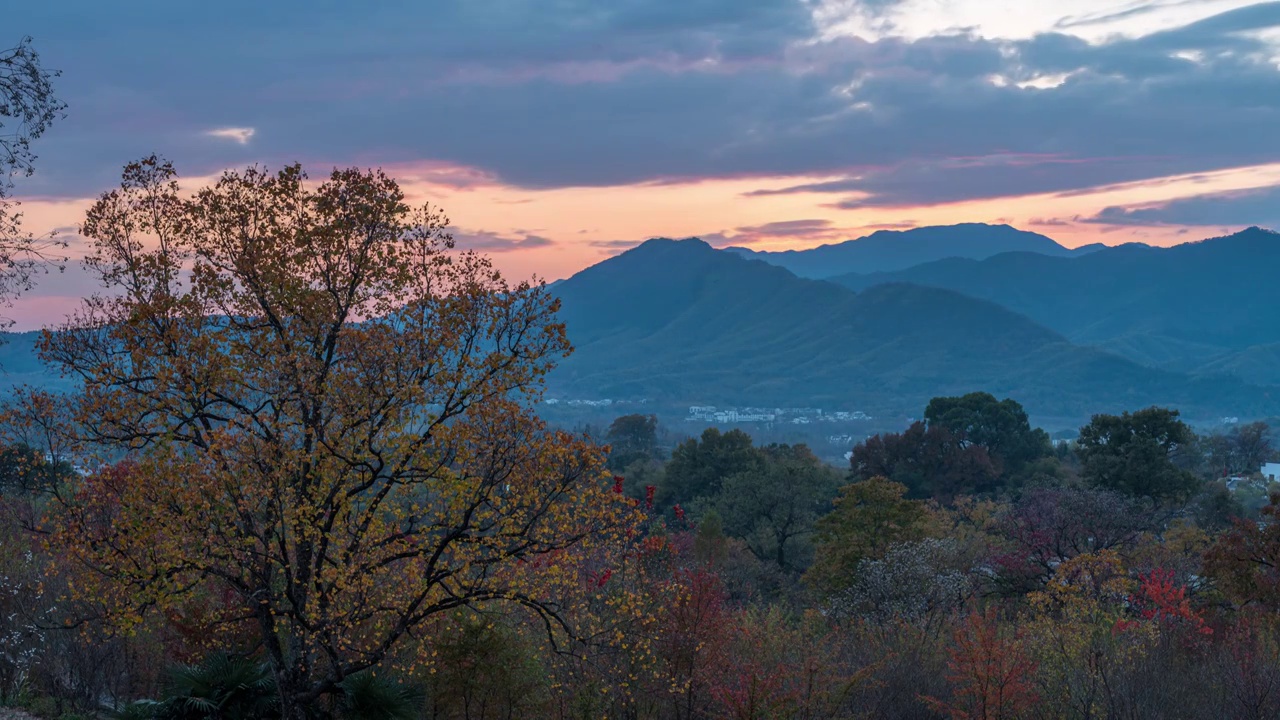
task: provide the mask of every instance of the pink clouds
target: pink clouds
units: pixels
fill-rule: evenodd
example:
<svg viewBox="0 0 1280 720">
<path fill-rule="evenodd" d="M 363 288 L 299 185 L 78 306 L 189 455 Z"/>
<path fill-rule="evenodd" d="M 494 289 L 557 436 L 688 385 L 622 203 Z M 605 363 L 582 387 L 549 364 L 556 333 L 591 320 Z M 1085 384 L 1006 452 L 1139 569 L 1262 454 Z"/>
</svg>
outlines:
<svg viewBox="0 0 1280 720">
<path fill-rule="evenodd" d="M 600 187 L 530 189 L 510 186 L 482 169 L 452 162 L 430 161 L 389 165 L 386 172 L 400 180 L 411 203 L 429 200 L 452 219 L 460 246 L 492 254 L 497 267 L 513 278 L 566 276 L 652 236 L 701 237 L 717 246 L 748 245 L 761 250 L 799 249 L 848 240 L 880 230 L 1004 219 L 1014 226 L 1045 228 L 1053 238 L 1071 247 L 1106 240 L 1110 245 L 1138 238 L 1156 244 L 1170 244 L 1200 237 L 1168 222 L 1143 225 L 1138 214 L 1106 224 L 1105 207 L 1148 208 L 1208 193 L 1226 201 L 1250 196 L 1256 189 L 1280 184 L 1280 164 L 1095 187 L 1086 192 L 1004 196 L 925 205 L 844 207 L 828 202 L 832 177 L 758 176 L 701 177 L 693 180 Z M 49 279 L 12 309 L 22 328 L 57 321 L 73 304 L 70 299 L 95 289 L 88 276 L 72 273 Z M 24 207 L 31 230 L 39 232 L 54 228 L 75 230 L 91 200 L 28 197 Z M 951 158 L 955 163 L 1024 162 L 1057 162 L 1056 153 Z M 195 188 L 210 178 L 186 179 L 184 187 Z"/>
<path fill-rule="evenodd" d="M 469 190 L 500 185 L 498 178 L 492 173 L 478 168 L 459 164 L 437 161 L 421 161 L 409 163 L 397 163 L 385 164 L 381 166 L 386 173 L 403 183 L 412 183 L 447 188 L 453 190 Z"/>
</svg>

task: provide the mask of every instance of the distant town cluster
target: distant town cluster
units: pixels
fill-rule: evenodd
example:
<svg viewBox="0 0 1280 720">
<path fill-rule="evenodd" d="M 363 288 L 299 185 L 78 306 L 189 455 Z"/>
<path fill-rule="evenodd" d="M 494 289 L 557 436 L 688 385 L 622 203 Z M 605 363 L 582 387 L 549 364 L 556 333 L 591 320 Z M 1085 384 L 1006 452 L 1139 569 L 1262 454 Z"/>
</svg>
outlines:
<svg viewBox="0 0 1280 720">
<path fill-rule="evenodd" d="M 786 422 L 798 425 L 822 422 L 842 422 L 871 420 L 872 417 L 861 411 L 825 411 L 819 408 L 794 408 L 736 407 L 720 408 L 708 405 L 690 406 L 686 421 L 700 421 L 717 423 L 772 422 Z"/>
<path fill-rule="evenodd" d="M 573 407 L 609 407 L 614 405 L 614 400 L 606 398 L 604 399 L 569 399 L 549 398 L 543 400 L 542 403 L 550 406 L 563 405 Z"/>
<path fill-rule="evenodd" d="M 746 423 L 786 423 L 797 425 L 825 423 L 868 421 L 874 418 L 863 411 L 837 410 L 827 410 L 811 407 L 722 407 L 711 405 L 690 405 L 684 421 L 689 422 L 701 422 L 719 424 Z M 632 400 L 619 400 L 608 398 L 546 398 L 542 400 L 543 405 L 577 408 L 601 408 L 650 403 L 650 399 Z"/>
</svg>

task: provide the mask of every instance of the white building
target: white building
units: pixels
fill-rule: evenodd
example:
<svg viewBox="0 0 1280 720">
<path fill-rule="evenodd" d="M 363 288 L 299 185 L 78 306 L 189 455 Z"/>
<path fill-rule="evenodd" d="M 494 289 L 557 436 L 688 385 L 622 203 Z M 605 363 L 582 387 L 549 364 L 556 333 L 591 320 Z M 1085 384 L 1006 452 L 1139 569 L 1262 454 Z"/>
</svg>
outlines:
<svg viewBox="0 0 1280 720">
<path fill-rule="evenodd" d="M 1280 481 L 1280 463 L 1267 463 L 1262 466 L 1260 472 L 1264 477 L 1264 478 L 1270 481 Z"/>
</svg>

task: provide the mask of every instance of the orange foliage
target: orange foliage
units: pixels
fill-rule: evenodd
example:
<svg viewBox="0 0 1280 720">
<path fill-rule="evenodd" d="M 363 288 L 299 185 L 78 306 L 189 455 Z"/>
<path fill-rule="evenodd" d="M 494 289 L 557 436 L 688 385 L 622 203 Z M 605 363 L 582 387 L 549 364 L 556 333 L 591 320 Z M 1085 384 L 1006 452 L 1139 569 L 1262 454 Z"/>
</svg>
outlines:
<svg viewBox="0 0 1280 720">
<path fill-rule="evenodd" d="M 954 687 L 954 701 L 948 704 L 931 698 L 925 698 L 932 707 L 956 720 L 1007 720 L 1026 716 L 1036 705 L 1038 697 L 1034 684 L 1036 664 L 1024 647 L 1020 635 L 1002 632 L 995 613 L 990 610 L 983 614 L 971 614 L 965 624 L 955 631 L 950 654 L 948 678 Z"/>
<path fill-rule="evenodd" d="M 84 440 L 134 455 L 129 463 L 90 477 L 58 516 L 53 540 L 86 569 L 74 590 L 105 605 L 111 625 L 128 631 L 152 608 L 180 619 L 189 634 L 248 623 L 273 666 L 289 707 L 310 704 L 347 676 L 400 656 L 407 668 L 427 659 L 397 653 L 415 628 L 434 616 L 477 603 L 507 602 L 533 609 L 557 632 L 572 632 L 568 590 L 581 584 L 584 563 L 608 561 L 637 519 L 634 504 L 612 490 L 600 450 L 584 438 L 548 428 L 531 410 L 546 373 L 569 349 L 554 300 L 541 285 L 508 285 L 483 257 L 453 251 L 445 220 L 433 207 L 410 209 L 396 183 L 379 172 L 338 171 L 316 186 L 295 165 L 273 175 L 257 169 L 228 173 L 190 198 L 179 192 L 172 166 L 150 157 L 127 167 L 121 188 L 104 194 L 89 212 L 82 233 L 94 242 L 89 263 L 116 294 L 92 298 L 58 333 L 45 333 L 42 354 L 83 384 L 73 410 Z M 542 560 L 532 572 L 523 561 Z"/>
</svg>

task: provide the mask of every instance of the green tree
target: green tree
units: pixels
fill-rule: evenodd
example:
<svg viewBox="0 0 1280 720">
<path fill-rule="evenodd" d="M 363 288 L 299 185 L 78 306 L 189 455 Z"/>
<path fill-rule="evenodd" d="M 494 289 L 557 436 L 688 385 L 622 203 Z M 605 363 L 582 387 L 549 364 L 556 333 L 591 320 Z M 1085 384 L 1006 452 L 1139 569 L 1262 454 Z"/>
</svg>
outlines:
<svg viewBox="0 0 1280 720">
<path fill-rule="evenodd" d="M 1199 480 L 1195 474 L 1179 465 L 1196 439 L 1190 427 L 1180 420 L 1178 411 L 1155 406 L 1134 413 L 1126 412 L 1119 416 L 1103 414 L 1095 415 L 1089 424 L 1081 428 L 1077 451 L 1082 467 L 1081 476 L 1093 485 L 1134 496 L 1161 499 L 1181 499 L 1190 496 L 1197 488 Z"/>
<path fill-rule="evenodd" d="M 429 700 L 429 718 L 500 718 L 537 717 L 546 698 L 545 674 L 528 642 L 504 623 L 491 617 L 478 615 L 466 617 L 436 639 L 432 647 L 437 654 L 436 670 L 430 674 L 427 685 Z"/>
<path fill-rule="evenodd" d="M 840 472 L 824 463 L 805 446 L 774 445 L 764 449 L 764 466 L 737 473 L 726 478 L 711 504 L 723 519 L 726 534 L 743 539 L 757 559 L 775 562 L 782 569 L 799 569 L 804 566 L 809 547 L 807 540 L 813 532 L 815 519 L 825 510 L 840 484 Z"/>
<path fill-rule="evenodd" d="M 1274 459 L 1276 455 L 1276 451 L 1273 445 L 1270 427 L 1264 422 L 1260 421 L 1243 425 L 1234 429 L 1231 434 L 1242 471 L 1247 472 L 1257 472 L 1263 464 Z"/>
<path fill-rule="evenodd" d="M 646 460 L 660 460 L 658 445 L 658 418 L 654 415 L 631 414 L 619 417 L 612 422 L 607 432 L 606 441 L 610 448 L 608 463 L 609 468 L 614 471 L 621 471 L 635 463 Z"/>
<path fill-rule="evenodd" d="M 814 562 L 806 574 L 806 581 L 826 594 L 836 593 L 850 586 L 856 574 L 858 566 L 864 559 L 879 559 L 895 543 L 923 538 L 928 513 L 923 502 L 906 498 L 907 487 L 883 477 L 874 477 L 850 484 L 841 489 L 833 510 L 818 520 L 816 525 Z"/>
<path fill-rule="evenodd" d="M 1224 474 L 1257 473 L 1263 464 L 1271 460 L 1275 453 L 1271 443 L 1270 428 L 1265 422 L 1256 422 L 1233 427 L 1230 431 L 1203 438 L 1203 446 L 1208 475 L 1215 477 Z"/>
<path fill-rule="evenodd" d="M 1028 464 L 1052 453 L 1052 447 L 1048 434 L 1039 428 L 1032 428 L 1025 410 L 1019 403 L 1012 399 L 997 400 L 993 395 L 983 392 L 975 392 L 961 396 L 932 398 L 925 411 L 925 419 L 930 426 L 941 425 L 968 443 L 984 447 L 992 457 L 998 460 L 1006 475 L 1017 474 Z"/>
<path fill-rule="evenodd" d="M 638 500 L 645 500 L 647 495 L 647 488 L 651 486 L 655 488 L 663 487 L 665 482 L 665 464 L 659 461 L 651 459 L 639 459 L 626 466 L 615 471 L 623 478 L 623 486 L 626 496 Z M 664 511 L 670 509 L 670 504 L 660 506 Z"/>
<path fill-rule="evenodd" d="M 699 562 L 714 566 L 722 565 L 727 557 L 728 549 L 722 519 L 714 507 L 703 514 L 697 525 L 693 546 L 694 558 Z"/>
<path fill-rule="evenodd" d="M 753 446 L 751 436 L 736 428 L 722 434 L 718 428 L 707 428 L 699 438 L 690 438 L 676 447 L 666 468 L 663 489 L 663 504 L 688 504 L 699 498 L 711 498 L 718 493 L 725 478 L 740 473 L 762 469 L 765 461 L 763 453 Z"/>
</svg>

